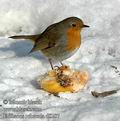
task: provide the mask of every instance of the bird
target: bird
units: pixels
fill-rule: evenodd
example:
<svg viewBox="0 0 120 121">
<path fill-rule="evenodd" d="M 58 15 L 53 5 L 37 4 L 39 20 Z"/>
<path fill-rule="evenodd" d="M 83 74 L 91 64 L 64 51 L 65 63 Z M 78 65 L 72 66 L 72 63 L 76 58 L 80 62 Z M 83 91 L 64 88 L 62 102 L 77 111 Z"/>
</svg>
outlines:
<svg viewBox="0 0 120 121">
<path fill-rule="evenodd" d="M 31 53 L 35 51 L 39 51 L 40 50 L 48 59 L 50 63 L 52 69 L 54 69 L 52 62 L 54 60 L 61 63 L 63 65 L 62 61 L 67 59 L 69 58 L 76 53 L 76 51 L 80 48 L 81 42 L 81 30 L 84 28 L 89 27 L 88 25 L 84 24 L 84 23 L 81 18 L 76 17 L 72 16 L 74 17 L 69 17 L 63 20 L 53 24 L 47 27 L 42 33 L 34 35 L 23 35 L 11 36 L 8 38 L 17 39 L 21 39 L 32 40 L 34 44 L 33 47 L 29 53 Z"/>
</svg>

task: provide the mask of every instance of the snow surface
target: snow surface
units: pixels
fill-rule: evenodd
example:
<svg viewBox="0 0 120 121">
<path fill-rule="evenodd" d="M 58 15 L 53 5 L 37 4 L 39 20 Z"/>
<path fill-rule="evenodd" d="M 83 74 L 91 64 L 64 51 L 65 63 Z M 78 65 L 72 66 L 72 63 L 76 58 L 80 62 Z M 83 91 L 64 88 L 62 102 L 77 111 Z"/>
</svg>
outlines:
<svg viewBox="0 0 120 121">
<path fill-rule="evenodd" d="M 61 115 L 58 119 L 31 119 L 31 121 L 35 120 L 36 121 L 120 121 L 120 92 L 111 96 L 97 99 L 92 96 L 90 92 L 94 90 L 98 91 L 102 91 L 120 88 L 120 29 L 120 0 L 0 0 L 0 66 L 0 101 L 2 105 L 4 99 L 14 99 L 18 100 L 29 99 L 34 99 L 39 98 L 42 102 L 41 108 L 44 109 L 40 112 L 44 114 L 49 113 L 56 113 Z M 50 69 L 49 64 L 44 56 L 38 52 L 36 52 L 30 55 L 27 54 L 33 46 L 31 42 L 22 40 L 16 40 L 8 39 L 8 36 L 18 34 L 33 34 L 40 33 L 48 26 L 53 23 L 61 20 L 70 16 L 76 16 L 84 20 L 86 24 L 90 25 L 90 28 L 82 31 L 82 44 L 80 50 L 72 57 L 64 62 L 77 69 L 84 70 L 88 70 L 90 74 L 89 82 L 85 88 L 85 89 L 77 93 L 72 94 L 68 93 L 61 93 L 60 98 L 50 95 L 46 92 L 39 89 L 36 83 L 36 79 Z M 30 121 L 30 119 L 0 119 L 2 121 Z M 118 72 L 110 66 L 112 65 L 117 66 Z M 6 107 L 9 105 L 4 105 L 2 106 Z"/>
</svg>

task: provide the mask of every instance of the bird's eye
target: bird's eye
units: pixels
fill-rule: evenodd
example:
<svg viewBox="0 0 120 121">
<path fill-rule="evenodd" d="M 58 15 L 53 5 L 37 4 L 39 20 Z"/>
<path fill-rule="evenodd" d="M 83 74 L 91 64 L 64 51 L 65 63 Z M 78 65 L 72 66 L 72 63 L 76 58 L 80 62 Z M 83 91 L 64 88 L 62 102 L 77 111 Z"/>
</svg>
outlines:
<svg viewBox="0 0 120 121">
<path fill-rule="evenodd" d="M 76 26 L 75 22 L 73 25 L 72 23 L 72 27 L 76 27 Z"/>
</svg>

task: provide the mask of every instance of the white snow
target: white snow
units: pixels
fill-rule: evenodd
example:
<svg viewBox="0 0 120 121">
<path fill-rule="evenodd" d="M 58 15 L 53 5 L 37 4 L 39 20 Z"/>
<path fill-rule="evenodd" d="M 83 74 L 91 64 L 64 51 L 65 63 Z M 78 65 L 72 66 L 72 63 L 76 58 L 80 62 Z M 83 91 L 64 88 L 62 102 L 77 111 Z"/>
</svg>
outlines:
<svg viewBox="0 0 120 121">
<path fill-rule="evenodd" d="M 38 98 L 42 101 L 42 105 L 38 106 L 42 108 L 42 111 L 38 113 L 46 114 L 48 113 L 55 114 L 53 113 L 59 114 L 59 118 L 55 118 L 49 119 L 46 118 L 42 119 L 34 119 L 36 121 L 102 121 L 120 121 L 120 91 L 116 94 L 104 98 L 100 98 L 96 99 L 91 95 L 91 91 L 95 90 L 98 91 L 103 91 L 120 88 L 120 29 L 120 0 L 0 0 L 0 66 L 0 104 L 4 107 L 9 107 L 10 105 L 3 104 L 3 100 L 7 99 L 7 100 L 11 99 L 22 100 L 30 99 L 34 100 Z M 85 89 L 76 93 L 60 93 L 60 98 L 50 95 L 46 92 L 39 89 L 36 81 L 39 76 L 43 74 L 50 69 L 49 64 L 47 60 L 43 55 L 38 52 L 33 53 L 29 55 L 27 54 L 31 49 L 33 45 L 31 42 L 22 40 L 16 40 L 8 39 L 8 36 L 14 35 L 25 34 L 34 34 L 41 33 L 48 26 L 70 16 L 75 16 L 81 18 L 86 24 L 90 25 L 90 29 L 84 29 L 82 32 L 82 43 L 81 47 L 77 53 L 73 57 L 63 62 L 69 64 L 70 66 L 80 70 L 85 70 L 89 71 L 90 75 L 89 83 L 86 85 Z M 33 121 L 33 119 L 4 119 L 0 119 L 0 121 Z M 117 67 L 118 73 L 115 69 L 110 66 L 113 65 Z M 33 111 L 32 114 L 38 114 Z M 25 112 L 26 115 L 29 112 Z M 1 112 L 1 106 L 0 109 Z"/>
</svg>

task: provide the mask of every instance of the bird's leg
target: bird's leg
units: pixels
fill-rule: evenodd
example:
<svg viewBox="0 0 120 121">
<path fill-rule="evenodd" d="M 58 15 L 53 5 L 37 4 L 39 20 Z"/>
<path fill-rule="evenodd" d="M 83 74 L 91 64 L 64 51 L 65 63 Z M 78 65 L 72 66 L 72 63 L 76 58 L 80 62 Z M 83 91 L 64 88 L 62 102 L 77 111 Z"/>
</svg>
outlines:
<svg viewBox="0 0 120 121">
<path fill-rule="evenodd" d="M 64 64 L 60 61 L 61 66 L 67 68 L 68 66 Z"/>
<path fill-rule="evenodd" d="M 61 69 L 60 68 L 59 66 L 53 66 L 56 67 L 57 69 Z M 64 64 L 60 61 L 59 63 L 63 66 Z"/>
<path fill-rule="evenodd" d="M 52 62 L 52 59 L 48 59 L 51 66 L 52 70 L 54 69 Z"/>
<path fill-rule="evenodd" d="M 61 62 L 60 63 L 63 67 L 64 64 Z"/>
</svg>

